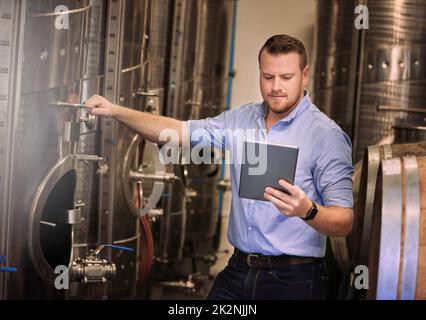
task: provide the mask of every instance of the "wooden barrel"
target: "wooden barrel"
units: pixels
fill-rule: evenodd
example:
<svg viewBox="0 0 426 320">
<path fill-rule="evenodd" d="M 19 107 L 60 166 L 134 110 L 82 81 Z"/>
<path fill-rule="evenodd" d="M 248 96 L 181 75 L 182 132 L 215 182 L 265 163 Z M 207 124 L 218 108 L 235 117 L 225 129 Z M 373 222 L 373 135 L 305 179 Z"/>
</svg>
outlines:
<svg viewBox="0 0 426 320">
<path fill-rule="evenodd" d="M 349 256 L 351 261 L 355 261 L 359 264 L 367 264 L 369 251 L 368 246 L 370 243 L 372 217 L 373 213 L 373 207 L 378 171 L 380 163 L 383 159 L 389 159 L 393 157 L 402 157 L 409 154 L 416 156 L 426 155 L 426 142 L 420 142 L 416 143 L 396 144 L 389 145 L 371 146 L 366 149 L 363 160 L 361 173 L 361 177 L 357 199 L 354 210 L 354 220 L 352 232 L 348 237 Z"/>
<path fill-rule="evenodd" d="M 365 291 L 367 299 L 384 299 L 388 300 L 401 299 L 426 299 L 426 156 L 406 156 L 383 160 L 379 168 L 378 173 L 371 225 L 371 240 L 368 244 L 368 250 L 369 290 Z"/>
</svg>

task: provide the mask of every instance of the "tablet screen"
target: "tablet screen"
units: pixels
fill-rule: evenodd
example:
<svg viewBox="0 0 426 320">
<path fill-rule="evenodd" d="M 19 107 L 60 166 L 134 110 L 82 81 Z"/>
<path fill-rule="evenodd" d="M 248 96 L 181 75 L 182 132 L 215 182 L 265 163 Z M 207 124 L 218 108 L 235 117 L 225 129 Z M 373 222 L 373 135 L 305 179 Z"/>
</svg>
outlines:
<svg viewBox="0 0 426 320">
<path fill-rule="evenodd" d="M 250 141 L 245 141 L 241 168 L 239 190 L 239 196 L 242 198 L 267 201 L 263 196 L 265 188 L 269 186 L 280 190 L 287 193 L 289 192 L 279 185 L 278 180 L 283 179 L 292 184 L 294 183 L 298 154 L 298 146 L 284 145 Z"/>
</svg>

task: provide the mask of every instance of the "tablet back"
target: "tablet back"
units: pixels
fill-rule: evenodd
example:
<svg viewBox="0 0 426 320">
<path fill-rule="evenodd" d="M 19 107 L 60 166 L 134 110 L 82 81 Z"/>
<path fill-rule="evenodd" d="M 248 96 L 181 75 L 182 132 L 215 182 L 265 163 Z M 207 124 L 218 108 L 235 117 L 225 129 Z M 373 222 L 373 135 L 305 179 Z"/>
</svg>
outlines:
<svg viewBox="0 0 426 320">
<path fill-rule="evenodd" d="M 299 148 L 295 146 L 272 144 L 259 142 L 245 141 L 243 154 L 244 160 L 241 165 L 241 169 L 239 189 L 239 197 L 244 198 L 267 201 L 263 196 L 265 188 L 268 186 L 281 190 L 288 193 L 285 189 L 278 184 L 279 179 L 284 179 L 293 184 L 294 182 Z M 266 157 L 260 157 L 259 152 L 263 155 L 266 151 Z M 256 163 L 254 161 L 256 157 L 261 160 Z M 260 161 L 266 161 L 263 167 Z M 262 172 L 264 170 L 264 174 L 252 174 Z M 251 154 L 254 150 L 256 155 Z"/>
</svg>

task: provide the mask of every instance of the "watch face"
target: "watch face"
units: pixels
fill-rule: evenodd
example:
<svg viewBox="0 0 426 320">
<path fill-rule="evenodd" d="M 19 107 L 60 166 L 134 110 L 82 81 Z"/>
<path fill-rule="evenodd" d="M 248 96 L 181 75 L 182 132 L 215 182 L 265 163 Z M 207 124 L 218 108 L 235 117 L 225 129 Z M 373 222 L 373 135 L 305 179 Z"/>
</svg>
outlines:
<svg viewBox="0 0 426 320">
<path fill-rule="evenodd" d="M 304 220 L 312 220 L 316 215 L 318 211 L 318 209 L 315 202 L 312 201 L 312 206 L 310 210 L 305 218 L 301 218 Z"/>
<path fill-rule="evenodd" d="M 319 210 L 315 207 L 313 208 L 312 209 L 309 215 L 309 219 L 313 219 L 316 215 L 318 211 Z"/>
</svg>

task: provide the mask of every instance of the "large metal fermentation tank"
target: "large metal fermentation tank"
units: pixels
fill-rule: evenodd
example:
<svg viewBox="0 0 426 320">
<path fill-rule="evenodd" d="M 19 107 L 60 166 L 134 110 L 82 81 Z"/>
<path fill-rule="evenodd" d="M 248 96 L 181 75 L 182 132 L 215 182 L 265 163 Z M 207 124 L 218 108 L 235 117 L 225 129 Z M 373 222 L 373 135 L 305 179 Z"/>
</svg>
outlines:
<svg viewBox="0 0 426 320">
<path fill-rule="evenodd" d="M 121 192 L 126 200 L 127 214 L 132 214 L 133 218 L 140 218 L 140 231 L 138 255 L 138 283 L 143 284 L 149 274 L 154 256 L 158 263 L 180 254 L 183 241 L 181 236 L 185 221 L 184 196 L 182 182 L 177 175 L 175 166 L 162 164 L 159 157 L 159 147 L 124 128 L 121 131 L 127 130 L 128 134 L 125 147 L 117 153 L 117 158 L 122 154 L 121 160 L 116 162 L 122 164 L 115 180 L 117 188 L 121 187 L 123 191 L 116 190 L 116 194 Z M 130 87 L 134 88 L 129 96 L 133 101 L 127 99 L 125 95 L 121 95 L 120 103 L 149 113 L 160 114 L 167 97 L 166 92 L 166 75 L 169 44 L 169 29 L 171 1 L 165 0 L 144 2 L 145 18 L 144 25 L 138 26 L 144 28 L 138 31 L 141 35 L 141 59 L 137 65 L 129 66 L 124 72 L 138 72 L 141 78 L 132 85 L 126 84 L 121 85 L 121 93 Z M 138 24 L 139 19 L 128 17 L 125 21 L 134 21 Z M 119 139 L 123 139 L 123 134 L 118 133 Z"/>
<path fill-rule="evenodd" d="M 413 130 L 424 124 L 424 118 L 426 94 L 424 88 L 426 84 L 426 26 L 423 22 L 426 17 L 426 4 L 422 1 L 405 0 L 401 1 L 367 1 L 369 12 L 369 29 L 364 31 L 364 37 L 361 48 L 360 80 L 361 84 L 358 98 L 356 128 L 354 139 L 355 158 L 360 159 L 366 147 L 376 143 L 384 137 L 393 134 L 393 126 L 411 126 Z"/>
<path fill-rule="evenodd" d="M 112 261 L 118 266 L 118 271 L 123 270 L 112 282 L 109 291 L 108 297 L 122 298 L 134 296 L 139 285 L 143 285 L 149 273 L 153 261 L 154 247 L 160 251 L 164 242 L 169 242 L 175 249 L 172 254 L 179 254 L 179 238 L 174 235 L 182 231 L 184 219 L 183 192 L 180 179 L 176 176 L 174 167 L 162 164 L 159 157 L 159 146 L 141 138 L 124 125 L 104 119 L 103 124 L 103 155 L 108 158 L 113 157 L 114 175 L 105 178 L 101 185 L 101 213 L 106 226 L 110 226 L 109 233 L 113 245 L 122 245 L 136 249 L 132 255 L 121 252 L 110 252 Z M 134 109 L 157 114 L 161 112 L 166 99 L 165 89 L 166 79 L 165 75 L 168 55 L 170 1 L 118 1 L 112 4 L 108 13 L 109 19 L 106 68 L 107 72 L 106 97 L 111 101 Z M 172 186 L 177 198 L 170 198 Z M 154 223 L 154 232 L 150 231 L 153 219 L 160 223 Z M 155 230 L 156 225 L 160 226 L 160 230 Z M 113 223 L 107 224 L 108 219 Z"/>
<path fill-rule="evenodd" d="M 200 119 L 215 116 L 226 110 L 226 86 L 228 78 L 227 71 L 230 25 L 230 18 L 232 14 L 232 1 L 200 1 L 198 10 L 197 28 L 198 32 L 194 71 L 193 76 L 194 81 L 191 89 L 192 96 L 188 96 L 189 101 L 185 100 L 184 106 L 190 109 L 189 119 Z M 219 191 L 218 187 L 221 162 L 221 156 L 212 157 L 212 164 L 188 165 L 187 180 L 189 189 L 195 191 L 195 196 L 188 198 L 187 205 L 187 225 L 186 236 L 188 247 L 188 255 L 191 260 L 191 268 L 193 273 L 210 274 L 210 268 L 217 258 L 214 238 L 217 232 L 220 232 L 218 207 Z M 211 150 L 202 151 L 211 153 Z"/>
<path fill-rule="evenodd" d="M 198 30 L 197 53 L 195 61 L 194 79 L 190 101 L 188 106 L 191 112 L 189 119 L 199 119 L 216 116 L 225 110 L 225 103 L 226 93 L 225 86 L 227 79 L 226 69 L 227 63 L 230 6 L 230 1 L 201 1 L 198 11 Z M 213 237 L 216 231 L 218 219 L 217 205 L 218 195 L 217 183 L 220 169 L 219 159 L 214 159 L 213 164 L 191 165 L 188 170 L 188 183 L 190 188 L 196 191 L 197 195 L 187 203 L 188 217 L 186 239 L 205 239 Z"/>
<path fill-rule="evenodd" d="M 98 89 L 88 89 L 90 81 L 83 81 L 86 68 L 85 57 L 87 50 L 86 36 L 88 32 L 90 5 L 89 1 L 21 1 L 20 6 L 21 19 L 20 29 L 21 39 L 15 43 L 21 45 L 22 60 L 16 61 L 17 95 L 13 108 L 14 122 L 10 123 L 12 131 L 9 162 L 12 163 L 8 213 L 10 218 L 9 259 L 19 271 L 7 280 L 7 298 L 43 298 L 64 297 L 66 292 L 54 289 L 55 269 L 58 265 L 70 267 L 73 257 L 73 246 L 74 236 L 80 234 L 77 226 L 87 214 L 81 204 L 77 204 L 76 193 L 85 184 L 90 190 L 97 182 L 93 176 L 87 176 L 77 184 L 80 161 L 87 160 L 89 166 L 97 166 L 101 162 L 95 154 L 87 155 L 79 146 L 79 141 L 84 129 L 97 124 L 80 109 L 72 105 L 81 101 L 83 87 L 96 93 Z M 67 14 L 67 23 L 55 10 L 59 5 Z M 86 143 L 93 143 L 96 138 L 96 133 L 92 138 L 86 137 Z"/>
<path fill-rule="evenodd" d="M 0 2 L 0 54 L 1 58 L 0 63 L 0 166 L 0 256 L 5 257 L 6 261 L 4 262 L 6 266 L 14 265 L 10 258 L 11 247 L 9 239 L 11 235 L 10 230 L 10 221 L 9 206 L 10 192 L 9 188 L 10 174 L 10 157 L 12 145 L 10 141 L 11 139 L 13 116 L 13 105 L 18 95 L 16 91 L 19 83 L 15 76 L 20 72 L 16 70 L 17 62 L 22 57 L 19 53 L 20 44 L 19 40 L 22 33 L 20 26 L 22 9 L 20 3 L 11 0 Z M 0 272 L 0 299 L 5 299 L 7 296 L 7 283 L 12 274 L 5 272 Z"/>
<path fill-rule="evenodd" d="M 8 121 L 10 137 L 6 142 L 10 151 L 6 164 L 13 166 L 5 180 L 10 180 L 10 192 L 5 198 L 9 208 L 1 214 L 9 222 L 8 238 L 5 246 L 8 250 L 8 261 L 18 268 L 18 273 L 8 276 L 6 298 L 126 298 L 134 295 L 137 277 L 139 233 L 138 217 L 132 214 L 124 193 L 122 163 L 134 133 L 106 118 L 101 120 L 89 115 L 79 104 L 94 94 L 105 94 L 113 101 L 136 107 L 142 103 L 139 94 L 143 80 L 143 56 L 146 2 L 88 0 L 84 1 L 22 1 L 15 11 L 21 16 L 11 36 L 19 39 L 13 43 L 19 45 L 14 77 L 16 81 L 15 104 L 8 105 L 12 121 Z M 57 276 L 54 268 L 59 265 L 70 268 L 70 290 L 58 290 L 53 287 Z M 7 84 L 13 86 L 15 80 L 11 77 Z"/>
<path fill-rule="evenodd" d="M 182 175 L 181 166 L 175 163 L 166 165 L 164 169 L 168 177 L 164 182 L 164 189 L 161 196 L 161 199 L 156 208 L 149 214 L 153 230 L 154 240 L 154 258 L 156 265 L 161 267 L 167 264 L 181 260 L 184 240 L 186 218 L 184 181 Z M 171 31 L 173 19 L 174 3 L 169 0 L 162 0 L 160 1 L 151 1 L 149 6 L 150 20 L 148 27 L 147 37 L 149 42 L 147 47 L 146 78 L 144 89 L 146 93 L 145 100 L 145 111 L 162 114 L 167 102 L 168 94 L 167 88 L 169 83 L 168 74 L 169 69 L 171 38 Z M 146 187 L 154 181 L 145 181 L 142 187 Z"/>
<path fill-rule="evenodd" d="M 85 257 L 89 254 L 89 250 L 96 248 L 100 245 L 99 241 L 98 220 L 98 167 L 86 162 L 79 162 L 77 168 L 77 178 L 75 198 L 82 203 L 85 215 L 83 220 L 74 227 L 73 259 L 80 257 Z M 90 10 L 88 22 L 88 31 L 85 41 L 87 46 L 83 61 L 84 65 L 84 73 L 82 84 L 81 101 L 85 101 L 95 94 L 101 94 L 104 89 L 104 67 L 106 19 L 107 1 L 103 0 L 89 0 Z M 100 155 L 100 135 L 99 124 L 97 120 L 90 118 L 91 122 L 88 126 L 82 126 L 78 149 L 78 154 L 96 155 Z M 101 283 L 97 283 L 82 285 L 78 282 L 73 282 L 68 293 L 69 297 L 101 298 L 105 297 L 105 285 Z M 88 117 L 87 113 L 84 116 Z"/>
<path fill-rule="evenodd" d="M 316 55 L 314 81 L 314 90 L 313 95 L 315 104 L 328 116 L 332 119 L 347 133 L 352 137 L 354 109 L 353 101 L 354 93 L 354 79 L 357 61 L 357 49 L 359 33 L 354 27 L 354 11 L 357 1 L 355 0 L 348 1 L 330 0 L 317 0 L 317 22 Z"/>
<path fill-rule="evenodd" d="M 101 185 L 102 194 L 100 196 L 102 209 L 100 213 L 103 221 L 102 225 L 108 228 L 104 241 L 117 245 L 133 248 L 134 252 L 126 252 L 115 250 L 108 252 L 112 260 L 117 266 L 117 275 L 110 284 L 108 291 L 108 296 L 114 298 L 122 298 L 131 297 L 136 294 L 137 266 L 138 262 L 139 228 L 138 218 L 131 212 L 125 192 L 123 175 L 128 173 L 123 171 L 126 153 L 134 136 L 134 132 L 118 122 L 113 122 L 109 119 L 103 119 L 103 156 L 113 159 L 113 172 L 109 177 L 105 177 L 107 188 Z M 107 43 L 107 58 L 106 62 L 107 78 L 109 72 L 114 74 L 107 79 L 106 97 L 111 101 L 135 109 L 140 108 L 141 100 L 137 93 L 141 88 L 143 80 L 143 59 L 145 43 L 144 38 L 147 18 L 146 11 L 147 1 L 118 1 L 110 4 L 108 14 Z M 114 128 L 111 136 L 106 136 L 110 127 Z"/>
<path fill-rule="evenodd" d="M 182 120 L 206 118 L 216 115 L 225 110 L 225 100 L 226 70 L 229 34 L 229 24 L 231 8 L 231 1 L 184 1 L 180 0 L 175 2 L 173 29 L 171 44 L 171 49 L 168 102 L 164 114 Z M 196 165 L 192 164 L 184 167 L 184 181 L 186 185 L 186 202 L 187 218 L 185 234 L 186 245 L 184 253 L 184 258 L 175 269 L 176 274 L 183 276 L 200 271 L 204 274 L 208 273 L 208 266 L 215 261 L 212 239 L 217 229 L 218 221 L 217 203 L 218 193 L 217 187 L 220 164 L 220 159 L 216 159 L 217 163 Z M 197 264 L 200 260 L 204 269 L 202 271 Z"/>
<path fill-rule="evenodd" d="M 333 0 L 317 0 L 317 6 L 316 51 L 313 100 L 320 110 L 333 120 L 352 138 L 354 129 L 355 103 L 354 104 L 356 75 L 359 55 L 358 50 L 360 32 L 354 28 L 354 10 L 358 0 L 345 1 Z M 336 237 L 330 237 L 330 244 L 333 258 L 342 272 L 346 270 L 349 260 L 348 246 L 346 238 Z M 329 268 L 335 268 L 334 264 L 329 264 Z"/>
</svg>

